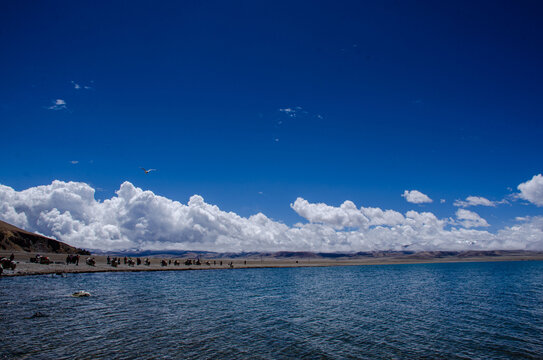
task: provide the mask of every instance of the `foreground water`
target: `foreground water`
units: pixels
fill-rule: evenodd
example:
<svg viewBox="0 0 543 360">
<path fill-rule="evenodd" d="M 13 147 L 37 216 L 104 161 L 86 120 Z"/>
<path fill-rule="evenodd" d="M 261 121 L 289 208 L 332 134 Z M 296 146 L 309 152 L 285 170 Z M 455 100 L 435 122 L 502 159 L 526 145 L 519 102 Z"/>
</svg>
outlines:
<svg viewBox="0 0 543 360">
<path fill-rule="evenodd" d="M 505 262 L 311 268 L 222 270 L 171 272 L 73 274 L 65 278 L 38 276 L 0 279 L 0 358 L 58 359 L 87 358 L 215 358 L 226 359 L 249 358 L 473 358 L 543 358 L 543 262 Z M 84 289 L 93 294 L 87 298 L 73 298 L 69 294 Z M 38 311 L 47 317 L 32 317 Z"/>
</svg>

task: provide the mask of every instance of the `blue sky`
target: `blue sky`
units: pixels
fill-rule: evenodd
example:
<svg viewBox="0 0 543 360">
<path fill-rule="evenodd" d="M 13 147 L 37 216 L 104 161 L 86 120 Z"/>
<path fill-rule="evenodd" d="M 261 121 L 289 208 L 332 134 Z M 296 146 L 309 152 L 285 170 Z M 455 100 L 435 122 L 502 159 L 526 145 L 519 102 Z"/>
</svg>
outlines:
<svg viewBox="0 0 543 360">
<path fill-rule="evenodd" d="M 541 208 L 532 203 L 511 200 L 520 184 L 542 172 L 543 25 L 541 4 L 537 2 L 265 2 L 32 2 L 12 2 L 0 4 L 1 71 L 0 112 L 3 134 L 1 184 L 19 191 L 57 180 L 83 182 L 95 189 L 97 200 L 110 199 L 125 180 L 142 189 L 184 203 L 194 194 L 202 195 L 206 202 L 245 217 L 261 212 L 275 220 L 290 225 L 303 220 L 289 205 L 300 198 L 337 207 L 348 199 L 356 204 L 400 211 L 430 211 L 440 218 L 452 217 L 458 209 L 453 201 L 477 195 L 495 201 L 510 199 L 509 204 L 476 208 L 494 231 L 513 224 L 518 216 L 541 216 Z M 401 193 L 415 189 L 433 198 L 433 203 L 415 204 L 407 202 Z M 156 168 L 156 172 L 145 175 L 139 167 Z"/>
</svg>

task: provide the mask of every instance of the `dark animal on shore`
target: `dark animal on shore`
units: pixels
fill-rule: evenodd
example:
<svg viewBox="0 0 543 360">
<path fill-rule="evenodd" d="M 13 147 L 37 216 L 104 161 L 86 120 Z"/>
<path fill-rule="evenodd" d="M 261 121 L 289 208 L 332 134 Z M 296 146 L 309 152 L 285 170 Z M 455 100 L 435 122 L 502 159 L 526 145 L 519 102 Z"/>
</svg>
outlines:
<svg viewBox="0 0 543 360">
<path fill-rule="evenodd" d="M 30 260 L 31 263 L 35 263 L 49 265 L 51 262 L 49 258 L 38 254 L 34 257 L 31 257 Z"/>
<path fill-rule="evenodd" d="M 87 258 L 86 260 L 86 264 L 90 266 L 95 266 L 96 264 L 96 262 L 94 258 Z"/>
<path fill-rule="evenodd" d="M 78 265 L 79 256 L 77 255 L 68 255 L 66 258 L 66 264 L 74 264 Z"/>
<path fill-rule="evenodd" d="M 206 261 L 205 264 L 209 266 L 212 264 L 208 261 Z"/>
<path fill-rule="evenodd" d="M 191 259 L 187 259 L 184 264 L 187 265 L 192 265 L 192 260 Z"/>
<path fill-rule="evenodd" d="M 135 266 L 135 261 L 133 259 L 129 259 L 128 262 L 128 266 L 133 266 L 131 267 Z"/>
<path fill-rule="evenodd" d="M 146 266 L 150 266 L 151 264 L 150 260 L 147 258 L 146 258 L 144 263 Z"/>
<path fill-rule="evenodd" d="M 117 267 L 118 266 L 118 262 L 116 258 L 114 258 L 111 262 L 111 266 L 113 267 Z"/>
<path fill-rule="evenodd" d="M 16 264 L 15 262 L 10 260 L 7 258 L 0 258 L 0 263 L 2 268 L 4 269 L 15 270 L 16 266 Z"/>
<path fill-rule="evenodd" d="M 168 264 L 166 260 L 161 260 L 161 266 L 167 266 Z"/>
<path fill-rule="evenodd" d="M 137 258 L 136 260 L 136 264 L 139 265 L 141 265 L 142 262 L 140 258 Z"/>
<path fill-rule="evenodd" d="M 179 266 L 180 264 L 181 263 L 177 260 L 175 260 L 174 263 L 175 266 Z"/>
</svg>

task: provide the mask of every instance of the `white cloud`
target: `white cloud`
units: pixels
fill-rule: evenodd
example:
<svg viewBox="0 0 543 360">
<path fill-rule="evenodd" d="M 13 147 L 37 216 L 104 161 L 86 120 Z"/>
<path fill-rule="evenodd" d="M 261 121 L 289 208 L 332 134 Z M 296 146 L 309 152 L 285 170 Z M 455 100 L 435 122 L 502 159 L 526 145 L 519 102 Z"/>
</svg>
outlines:
<svg viewBox="0 0 543 360">
<path fill-rule="evenodd" d="M 75 164 L 74 165 L 79 163 L 79 161 L 75 160 L 70 161 L 71 164 Z"/>
<path fill-rule="evenodd" d="M 533 176 L 533 178 L 517 186 L 518 190 L 520 190 L 519 197 L 532 203 L 538 206 L 543 206 L 543 176 L 540 174 Z"/>
<path fill-rule="evenodd" d="M 446 203 L 446 199 L 440 199 L 440 203 L 442 204 Z"/>
<path fill-rule="evenodd" d="M 459 200 L 455 200 L 454 205 L 455 206 L 460 207 L 479 206 L 483 206 L 494 207 L 498 204 L 503 203 L 503 201 L 499 202 L 493 201 L 491 201 L 483 197 L 477 196 L 468 196 L 465 201 Z"/>
<path fill-rule="evenodd" d="M 396 211 L 369 207 L 358 207 L 349 200 L 337 207 L 319 203 L 311 203 L 299 197 L 290 207 L 310 223 L 299 223 L 291 227 L 270 219 L 260 212 L 247 218 L 222 210 L 217 206 L 206 203 L 201 196 L 193 195 L 186 205 L 141 189 L 125 181 L 113 197 L 99 202 L 94 197 L 95 189 L 84 183 L 55 181 L 49 185 L 33 187 L 19 192 L 0 184 L 0 218 L 17 226 L 59 239 L 72 245 L 89 249 L 170 249 L 224 251 L 351 251 L 396 250 L 535 249 L 543 249 L 543 217 L 525 218 L 519 225 L 502 229 L 496 234 L 471 228 L 489 225 L 477 214 L 461 208 L 457 212 L 457 221 L 437 218 L 433 213 L 412 211 L 403 214 Z M 465 228 L 455 228 L 458 223 Z"/>
<path fill-rule="evenodd" d="M 295 117 L 297 116 L 297 110 L 292 108 L 280 108 L 279 111 L 284 113 L 290 117 L 294 118 Z"/>
<path fill-rule="evenodd" d="M 537 217 L 526 217 L 520 220 L 523 223 L 511 227 L 507 227 L 498 231 L 496 236 L 497 242 L 495 243 L 491 243 L 488 245 L 497 248 L 498 246 L 504 249 L 516 249 L 537 250 L 541 250 L 543 246 L 543 219 L 542 215 Z"/>
<path fill-rule="evenodd" d="M 460 225 L 466 228 L 479 227 L 488 227 L 489 225 L 486 220 L 482 218 L 475 212 L 463 209 L 458 209 L 456 213 L 457 218 Z"/>
<path fill-rule="evenodd" d="M 417 204 L 426 203 L 430 203 L 433 201 L 431 198 L 417 190 L 410 190 L 412 191 L 405 190 L 403 194 L 401 196 L 405 198 L 408 202 Z"/>
<path fill-rule="evenodd" d="M 129 182 L 123 183 L 115 196 L 102 202 L 94 200 L 94 189 L 83 183 L 54 181 L 51 185 L 35 187 L 19 192 L 5 186 L 0 189 L 0 202 L 7 205 L 0 210 L 0 216 L 7 221 L 58 239 L 79 247 L 95 249 L 157 248 L 197 249 L 241 251 L 245 249 L 270 248 L 284 243 L 286 248 L 293 247 L 288 238 L 277 236 L 288 230 L 287 226 L 272 221 L 262 214 L 257 214 L 249 218 L 243 218 L 233 213 L 221 211 L 218 207 L 208 204 L 198 195 L 192 196 L 187 206 L 135 187 Z"/>
<path fill-rule="evenodd" d="M 304 117 L 311 116 L 311 115 L 308 111 L 304 109 L 300 106 L 296 106 L 294 107 L 282 108 L 278 109 L 278 111 L 292 118 L 301 117 L 306 116 Z M 314 116 L 318 117 L 321 115 L 316 114 Z"/>
<path fill-rule="evenodd" d="M 322 223 L 330 226 L 336 229 L 342 229 L 346 227 L 365 227 L 369 226 L 370 220 L 350 201 L 346 201 L 339 207 L 334 207 L 321 203 L 313 204 L 302 198 L 297 198 L 295 202 L 291 204 L 291 208 L 302 217 L 313 223 Z"/>
<path fill-rule="evenodd" d="M 55 111 L 62 110 L 67 110 L 67 105 L 65 101 L 61 99 L 57 99 L 53 101 L 53 105 L 52 105 L 46 108 L 50 110 L 57 110 Z"/>
<path fill-rule="evenodd" d="M 89 90 L 94 89 L 90 86 L 86 85 L 82 85 L 78 83 L 74 82 L 76 81 L 71 81 L 71 84 L 75 87 L 73 88 L 77 90 L 84 89 Z M 90 82 L 93 83 L 93 81 Z"/>
</svg>

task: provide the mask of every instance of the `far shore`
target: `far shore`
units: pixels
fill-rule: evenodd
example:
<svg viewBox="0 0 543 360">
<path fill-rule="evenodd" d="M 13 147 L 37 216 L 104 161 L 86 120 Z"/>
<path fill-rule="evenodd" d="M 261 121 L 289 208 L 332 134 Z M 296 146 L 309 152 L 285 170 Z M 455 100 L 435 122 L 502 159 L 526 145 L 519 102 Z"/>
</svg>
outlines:
<svg viewBox="0 0 543 360">
<path fill-rule="evenodd" d="M 37 253 L 19 252 L 14 252 L 16 265 L 16 270 L 5 270 L 1 276 L 19 276 L 76 273 L 111 272 L 171 271 L 258 268 L 318 267 L 339 266 L 384 265 L 413 264 L 440 263 L 473 262 L 522 261 L 543 261 L 543 253 L 526 253 L 498 256 L 453 257 L 419 259 L 399 256 L 374 258 L 334 259 L 318 259 L 299 258 L 279 259 L 268 257 L 261 258 L 209 259 L 201 259 L 202 265 L 184 265 L 186 258 L 170 256 L 139 257 L 142 261 L 141 265 L 130 266 L 121 261 L 117 268 L 107 264 L 107 256 L 100 255 L 80 256 L 79 264 L 66 264 L 66 254 L 40 254 L 49 257 L 52 262 L 50 265 L 31 263 L 29 258 L 34 257 Z M 85 259 L 92 257 L 97 261 L 95 266 L 86 265 Z M 0 251 L 0 257 L 9 257 L 12 252 L 6 251 Z M 150 261 L 150 265 L 146 266 L 143 262 L 147 257 Z M 166 260 L 167 266 L 161 265 L 161 260 Z M 174 264 L 176 260 L 180 262 L 179 266 Z"/>
</svg>

